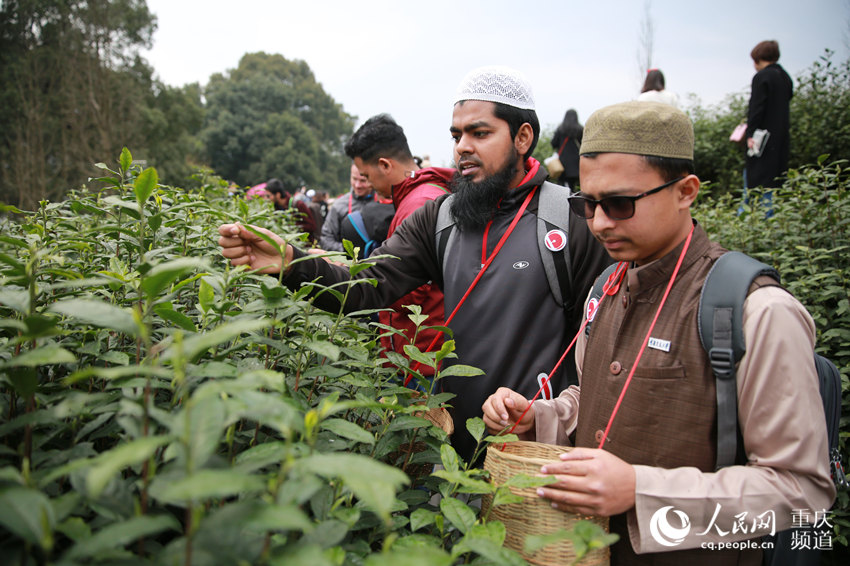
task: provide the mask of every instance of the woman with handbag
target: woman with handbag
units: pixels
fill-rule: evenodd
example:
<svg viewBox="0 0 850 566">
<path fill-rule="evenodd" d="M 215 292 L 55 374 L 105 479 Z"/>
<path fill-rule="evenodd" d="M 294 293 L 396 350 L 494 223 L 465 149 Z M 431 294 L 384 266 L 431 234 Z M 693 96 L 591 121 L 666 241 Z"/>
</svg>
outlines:
<svg viewBox="0 0 850 566">
<path fill-rule="evenodd" d="M 583 126 L 579 123 L 576 110 L 568 109 L 562 122 L 556 129 L 551 142 L 552 147 L 556 149 L 561 163 L 563 167 L 563 171 L 557 179 L 551 180 L 570 187 L 573 191 L 577 190 L 579 177 L 579 153 L 583 132 Z"/>
<path fill-rule="evenodd" d="M 750 54 L 757 72 L 752 79 L 751 94 L 749 103 L 746 135 L 748 148 L 761 150 L 748 152 L 746 168 L 746 187 L 751 188 L 760 186 L 767 187 L 776 187 L 781 185 L 781 178 L 787 168 L 790 149 L 790 100 L 793 94 L 793 82 L 789 75 L 777 62 L 780 56 L 778 42 L 770 40 L 761 42 L 754 47 Z M 757 130 L 767 130 L 769 135 L 763 148 L 757 148 L 754 137 Z"/>
</svg>

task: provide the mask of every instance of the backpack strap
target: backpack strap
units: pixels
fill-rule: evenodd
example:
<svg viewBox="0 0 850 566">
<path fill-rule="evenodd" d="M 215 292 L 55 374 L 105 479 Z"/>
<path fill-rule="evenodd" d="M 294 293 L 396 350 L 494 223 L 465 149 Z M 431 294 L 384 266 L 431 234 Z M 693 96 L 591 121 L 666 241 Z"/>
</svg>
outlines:
<svg viewBox="0 0 850 566">
<path fill-rule="evenodd" d="M 779 281 L 779 274 L 775 269 L 740 252 L 728 252 L 717 260 L 710 270 L 702 288 L 698 313 L 698 327 L 700 339 L 709 359 L 716 381 L 717 415 L 717 445 L 716 470 L 735 464 L 738 451 L 738 431 L 736 365 L 746 352 L 743 331 L 743 305 L 753 281 L 756 277 L 767 275 Z"/>
<path fill-rule="evenodd" d="M 454 196 L 451 194 L 440 203 L 435 230 L 435 235 L 437 255 L 441 268 L 444 264 L 444 259 L 447 253 L 454 241 L 455 235 L 454 227 L 455 223 L 454 219 L 451 214 L 451 206 Z"/>
<path fill-rule="evenodd" d="M 568 199 L 571 194 L 569 188 L 546 181 L 541 185 L 538 206 L 537 236 L 540 253 L 547 279 L 552 293 L 558 305 L 565 309 L 569 307 L 569 300 L 573 296 L 572 281 L 573 281 L 568 239 L 571 214 Z M 555 251 L 551 251 L 546 244 L 547 235 L 554 230 L 558 230 L 564 233 L 564 244 L 562 249 Z"/>
<path fill-rule="evenodd" d="M 364 243 L 363 258 L 368 257 L 376 243 L 368 236 L 368 232 L 364 223 L 361 211 L 357 210 L 347 215 L 351 223 L 358 235 Z"/>
<path fill-rule="evenodd" d="M 618 264 L 615 263 L 608 266 L 595 280 L 590 292 L 588 299 L 588 304 L 592 301 L 597 301 L 601 300 L 604 290 L 604 286 L 606 282 L 616 270 Z M 592 323 L 592 319 L 587 322 L 584 332 L 586 337 L 589 336 Z"/>
</svg>

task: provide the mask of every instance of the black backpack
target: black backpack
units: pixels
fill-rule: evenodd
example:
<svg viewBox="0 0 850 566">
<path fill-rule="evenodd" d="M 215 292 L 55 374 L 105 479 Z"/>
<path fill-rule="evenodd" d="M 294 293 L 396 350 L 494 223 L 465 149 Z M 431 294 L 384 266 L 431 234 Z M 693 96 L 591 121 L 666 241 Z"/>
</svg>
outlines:
<svg viewBox="0 0 850 566">
<path fill-rule="evenodd" d="M 710 271 L 702 288 L 698 318 L 700 339 L 709 357 L 717 382 L 718 420 L 717 469 L 735 464 L 737 457 L 737 392 L 735 378 L 736 363 L 741 359 L 746 351 L 743 335 L 742 313 L 744 301 L 753 280 L 758 276 L 767 275 L 779 282 L 779 275 L 776 270 L 740 252 L 729 252 L 720 257 Z M 840 373 L 831 361 L 815 353 L 814 357 L 827 424 L 830 458 L 830 467 L 836 485 L 848 485 L 841 466 L 838 442 L 841 407 L 841 382 Z"/>
<path fill-rule="evenodd" d="M 700 338 L 709 358 L 716 381 L 718 411 L 717 470 L 741 461 L 738 451 L 738 438 L 736 364 L 743 356 L 746 350 L 743 337 L 742 308 L 753 279 L 764 274 L 779 282 L 779 274 L 772 268 L 740 252 L 729 252 L 720 257 L 707 276 L 701 292 L 698 320 Z M 823 356 L 813 352 L 826 421 L 831 473 L 836 486 L 849 486 L 841 462 L 838 442 L 841 411 L 841 376 L 835 365 Z M 764 552 L 764 564 L 772 566 L 813 566 L 820 563 L 820 549 L 799 549 L 795 543 L 793 529 L 779 532 L 773 538 L 773 548 Z M 809 530 L 811 536 L 816 536 L 811 527 L 799 527 L 795 530 Z"/>
<path fill-rule="evenodd" d="M 355 246 L 360 248 L 358 259 L 367 258 L 386 239 L 389 228 L 395 213 L 395 209 L 393 204 L 372 201 L 365 204 L 362 208 L 349 214 L 341 221 L 340 230 L 342 238 L 351 241 Z"/>
</svg>

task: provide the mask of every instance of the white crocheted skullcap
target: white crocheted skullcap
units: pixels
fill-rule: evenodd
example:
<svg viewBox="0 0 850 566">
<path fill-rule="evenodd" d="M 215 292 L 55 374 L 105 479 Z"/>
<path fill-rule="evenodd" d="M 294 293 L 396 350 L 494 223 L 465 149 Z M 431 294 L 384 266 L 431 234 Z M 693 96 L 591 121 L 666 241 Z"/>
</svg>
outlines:
<svg viewBox="0 0 850 566">
<path fill-rule="evenodd" d="M 501 103 L 514 107 L 527 110 L 535 110 L 534 98 L 530 84 L 522 73 L 514 69 L 503 66 L 486 66 L 475 69 L 466 75 L 458 88 L 453 105 L 460 101 L 477 100 Z"/>
</svg>

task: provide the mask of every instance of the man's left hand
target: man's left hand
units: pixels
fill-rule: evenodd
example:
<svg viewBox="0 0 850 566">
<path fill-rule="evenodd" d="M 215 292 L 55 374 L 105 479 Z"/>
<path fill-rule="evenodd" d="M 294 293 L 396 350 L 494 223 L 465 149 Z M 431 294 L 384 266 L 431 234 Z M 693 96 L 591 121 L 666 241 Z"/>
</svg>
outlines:
<svg viewBox="0 0 850 566">
<path fill-rule="evenodd" d="M 538 495 L 552 501 L 553 506 L 563 511 L 586 515 L 609 516 L 625 512 L 634 507 L 635 501 L 635 472 L 633 466 L 604 450 L 585 448 L 575 448 L 569 452 L 561 455 L 559 461 L 546 464 L 541 469 L 542 474 L 556 477 L 559 482 L 538 489 Z"/>
</svg>

